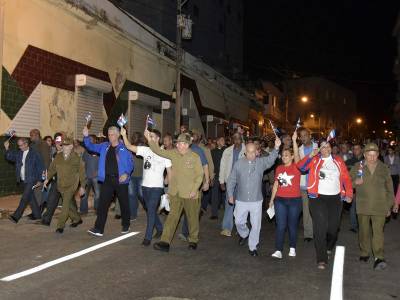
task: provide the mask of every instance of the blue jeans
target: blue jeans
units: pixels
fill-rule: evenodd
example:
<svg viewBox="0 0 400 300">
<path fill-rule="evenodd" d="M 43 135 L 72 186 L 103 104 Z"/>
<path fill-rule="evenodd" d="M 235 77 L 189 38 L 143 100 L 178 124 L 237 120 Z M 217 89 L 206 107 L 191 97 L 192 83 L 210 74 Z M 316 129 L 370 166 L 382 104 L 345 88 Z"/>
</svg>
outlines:
<svg viewBox="0 0 400 300">
<path fill-rule="evenodd" d="M 153 232 L 154 226 L 158 232 L 162 232 L 163 226 L 161 222 L 157 213 L 157 209 L 159 205 L 161 197 L 164 192 L 164 188 L 156 188 L 142 187 L 143 194 L 143 198 L 147 209 L 147 224 L 145 236 L 145 239 L 150 240 L 152 239 Z"/>
<path fill-rule="evenodd" d="M 276 233 L 275 244 L 276 250 L 282 251 L 284 243 L 286 229 L 288 228 L 289 234 L 289 248 L 296 248 L 297 236 L 297 230 L 299 219 L 300 214 L 302 210 L 302 198 L 286 198 L 276 197 L 274 204 L 276 219 Z"/>
<path fill-rule="evenodd" d="M 234 205 L 229 204 L 228 199 L 228 193 L 226 193 L 225 202 L 225 206 L 224 215 L 222 223 L 222 229 L 232 231 L 234 223 L 233 224 L 233 219 Z"/>
<path fill-rule="evenodd" d="M 129 183 L 128 190 L 130 212 L 131 220 L 133 217 L 133 219 L 137 218 L 138 202 L 140 201 L 144 207 L 143 203 L 142 182 L 142 177 L 134 177 L 132 176 Z"/>
<path fill-rule="evenodd" d="M 100 196 L 100 185 L 96 178 L 89 178 L 87 179 L 87 183 L 85 189 L 85 195 L 81 198 L 80 207 L 80 212 L 83 213 L 88 213 L 88 199 L 90 191 L 93 189 L 94 195 L 94 208 L 97 210 L 99 198 Z"/>
</svg>

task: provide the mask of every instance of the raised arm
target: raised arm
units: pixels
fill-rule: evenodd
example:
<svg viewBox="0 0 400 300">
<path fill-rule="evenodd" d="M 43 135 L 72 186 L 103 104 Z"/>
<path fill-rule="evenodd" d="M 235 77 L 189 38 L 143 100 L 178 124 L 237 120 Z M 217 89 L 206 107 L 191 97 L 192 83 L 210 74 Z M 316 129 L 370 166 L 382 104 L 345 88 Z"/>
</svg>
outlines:
<svg viewBox="0 0 400 300">
<path fill-rule="evenodd" d="M 299 148 L 297 143 L 297 139 L 298 135 L 297 134 L 297 130 L 295 130 L 292 137 L 293 150 L 294 156 L 294 162 L 297 163 L 300 161 Z"/>
<path fill-rule="evenodd" d="M 86 149 L 92 152 L 94 152 L 100 154 L 101 150 L 103 144 L 93 144 L 90 139 L 89 135 L 89 131 L 87 127 L 85 126 L 83 130 L 83 133 L 84 139 L 83 139 Z"/>
<path fill-rule="evenodd" d="M 275 146 L 273 150 L 268 156 L 260 158 L 262 165 L 263 170 L 270 169 L 268 168 L 272 167 L 275 162 L 275 161 L 278 156 L 278 154 L 279 148 L 281 144 L 281 140 L 277 137 L 276 136 L 275 142 Z"/>
<path fill-rule="evenodd" d="M 151 139 L 150 132 L 146 129 L 144 132 L 144 136 L 147 140 L 150 148 L 154 153 L 162 157 L 167 158 L 172 160 L 173 156 L 174 150 L 169 150 L 161 149 L 159 145 Z"/>
<path fill-rule="evenodd" d="M 127 136 L 126 130 L 123 126 L 121 129 L 121 134 L 123 138 L 124 143 L 127 149 L 135 153 L 137 152 L 137 146 L 131 144 L 128 139 Z"/>
</svg>

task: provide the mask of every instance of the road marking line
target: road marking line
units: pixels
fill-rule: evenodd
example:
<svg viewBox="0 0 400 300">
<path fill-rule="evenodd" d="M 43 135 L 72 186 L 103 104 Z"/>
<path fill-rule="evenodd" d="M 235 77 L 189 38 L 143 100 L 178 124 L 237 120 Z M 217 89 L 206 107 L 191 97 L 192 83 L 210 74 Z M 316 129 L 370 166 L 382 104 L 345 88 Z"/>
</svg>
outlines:
<svg viewBox="0 0 400 300">
<path fill-rule="evenodd" d="M 110 240 L 77 252 L 71 254 L 51 261 L 30 269 L 2 278 L 0 280 L 7 282 L 27 276 L 43 270 L 49 268 L 53 266 L 78 257 L 94 251 L 112 244 L 123 240 L 133 236 L 139 234 L 139 232 L 132 232 Z"/>
<path fill-rule="evenodd" d="M 343 298 L 343 271 L 344 263 L 345 251 L 345 247 L 343 246 L 337 246 L 336 248 L 334 262 L 332 277 L 331 290 L 330 299 L 333 300 L 342 300 Z"/>
</svg>

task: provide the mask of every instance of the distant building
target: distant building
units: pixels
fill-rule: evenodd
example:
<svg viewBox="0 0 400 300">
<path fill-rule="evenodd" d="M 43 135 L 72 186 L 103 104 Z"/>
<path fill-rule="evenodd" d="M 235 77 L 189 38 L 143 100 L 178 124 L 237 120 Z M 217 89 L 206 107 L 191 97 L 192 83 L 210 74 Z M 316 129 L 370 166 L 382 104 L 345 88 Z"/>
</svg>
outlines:
<svg viewBox="0 0 400 300">
<path fill-rule="evenodd" d="M 315 135 L 325 137 L 330 129 L 335 128 L 339 136 L 347 137 L 354 129 L 356 114 L 356 95 L 350 90 L 332 81 L 319 77 L 308 77 L 284 81 L 282 84 L 286 98 L 287 96 L 288 108 L 287 113 L 289 126 L 294 125 L 299 116 L 305 127 L 309 128 Z"/>
<path fill-rule="evenodd" d="M 183 6 L 182 13 L 190 16 L 193 22 L 192 33 L 192 40 L 183 40 L 183 48 L 188 52 L 226 76 L 234 79 L 243 69 L 243 17 L 244 7 L 243 0 L 215 0 L 211 1 L 197 0 L 190 0 Z M 175 41 L 176 37 L 176 27 L 177 1 L 163 0 L 112 0 L 112 2 L 137 18 L 171 41 Z"/>
<path fill-rule="evenodd" d="M 263 111 L 264 123 L 262 127 L 264 132 L 271 132 L 271 127 L 269 121 L 270 120 L 273 122 L 274 126 L 281 127 L 285 127 L 285 99 L 283 91 L 271 82 L 267 81 L 262 81 L 259 87 L 256 89 L 255 94 L 256 98 L 262 103 L 264 109 Z"/>
</svg>

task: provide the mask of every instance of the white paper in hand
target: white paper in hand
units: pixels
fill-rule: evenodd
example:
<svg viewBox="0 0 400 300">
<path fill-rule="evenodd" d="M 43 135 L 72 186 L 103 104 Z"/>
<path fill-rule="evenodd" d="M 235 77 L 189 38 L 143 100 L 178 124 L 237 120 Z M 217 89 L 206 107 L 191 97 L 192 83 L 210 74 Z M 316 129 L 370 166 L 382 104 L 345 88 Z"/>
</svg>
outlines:
<svg viewBox="0 0 400 300">
<path fill-rule="evenodd" d="M 274 206 L 271 206 L 267 211 L 267 213 L 270 219 L 272 219 L 275 215 L 275 211 Z"/>
<path fill-rule="evenodd" d="M 169 212 L 170 210 L 169 199 L 168 194 L 164 194 L 161 196 L 161 200 L 159 208 L 160 212 L 163 208 L 164 209 Z"/>
</svg>

